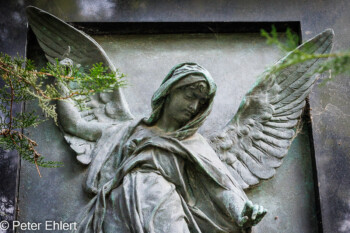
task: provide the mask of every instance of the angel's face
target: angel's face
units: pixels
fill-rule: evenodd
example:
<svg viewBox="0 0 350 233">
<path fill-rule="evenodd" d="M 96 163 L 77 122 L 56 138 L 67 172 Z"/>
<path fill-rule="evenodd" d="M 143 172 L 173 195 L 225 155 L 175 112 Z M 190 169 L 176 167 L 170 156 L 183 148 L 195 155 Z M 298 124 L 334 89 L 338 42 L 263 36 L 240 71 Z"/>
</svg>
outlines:
<svg viewBox="0 0 350 233">
<path fill-rule="evenodd" d="M 170 92 L 169 96 L 167 98 L 164 108 L 163 114 L 168 118 L 168 122 L 174 122 L 180 126 L 182 126 L 198 114 L 198 113 L 203 107 L 207 101 L 207 97 L 208 87 L 207 82 L 201 81 L 189 85 L 178 88 Z"/>
</svg>

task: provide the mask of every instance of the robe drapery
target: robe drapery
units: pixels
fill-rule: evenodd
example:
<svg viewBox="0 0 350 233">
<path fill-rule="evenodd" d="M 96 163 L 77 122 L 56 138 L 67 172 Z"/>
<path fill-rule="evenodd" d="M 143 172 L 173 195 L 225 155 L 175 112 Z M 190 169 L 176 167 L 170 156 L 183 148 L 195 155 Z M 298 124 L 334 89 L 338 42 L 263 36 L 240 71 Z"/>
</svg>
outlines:
<svg viewBox="0 0 350 233">
<path fill-rule="evenodd" d="M 240 232 L 237 222 L 247 200 L 246 195 L 210 146 L 200 134 L 196 132 L 210 112 L 216 89 L 215 84 L 208 71 L 194 63 L 183 63 L 172 69 L 152 98 L 152 107 L 153 111 L 150 118 L 114 126 L 103 132 L 94 151 L 94 158 L 89 169 L 85 187 L 87 191 L 96 194 L 79 216 L 78 232 L 91 233 L 156 233 L 171 232 L 187 233 Z M 166 133 L 154 126 L 161 114 L 166 97 L 173 86 L 181 80 L 187 78 L 189 74 L 199 74 L 204 77 L 209 87 L 207 104 L 195 117 L 175 132 Z"/>
</svg>

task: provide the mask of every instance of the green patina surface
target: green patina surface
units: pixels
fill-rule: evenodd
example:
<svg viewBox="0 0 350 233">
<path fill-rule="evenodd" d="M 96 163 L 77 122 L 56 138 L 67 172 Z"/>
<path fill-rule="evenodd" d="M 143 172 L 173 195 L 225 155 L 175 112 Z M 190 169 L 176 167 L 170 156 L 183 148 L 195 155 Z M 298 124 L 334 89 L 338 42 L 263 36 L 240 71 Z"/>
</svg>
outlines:
<svg viewBox="0 0 350 233">
<path fill-rule="evenodd" d="M 215 99 L 212 113 L 206 122 L 200 130 L 204 135 L 214 128 L 219 129 L 227 123 L 236 111 L 241 100 L 246 92 L 250 89 L 256 78 L 268 65 L 272 64 L 281 56 L 277 50 L 266 45 L 265 40 L 257 34 L 180 34 L 178 35 L 158 35 L 100 36 L 95 38 L 107 52 L 115 66 L 127 75 L 128 86 L 124 91 L 132 112 L 136 117 L 148 116 L 151 111 L 150 101 L 153 94 L 171 67 L 178 63 L 191 61 L 196 62 L 207 68 L 213 77 L 217 85 L 217 95 Z M 20 212 L 19 219 L 23 221 L 43 222 L 45 220 L 55 220 L 72 221 L 82 205 L 86 203 L 88 199 L 82 189 L 83 179 L 85 168 L 76 162 L 74 152 L 69 149 L 57 127 L 50 121 L 29 132 L 39 144 L 39 151 L 50 159 L 65 162 L 65 167 L 56 169 L 42 169 L 43 179 L 36 176 L 36 170 L 31 164 L 22 164 L 19 203 Z M 269 212 L 261 223 L 256 228 L 258 232 L 317 232 L 317 222 L 315 210 L 310 147 L 307 127 L 303 127 L 301 134 L 295 139 L 287 156 L 282 166 L 278 169 L 275 177 L 252 189 L 248 194 L 252 201 L 263 205 Z M 48 208 L 42 208 L 43 202 Z M 35 104 L 28 107 L 35 108 Z M 33 55 L 39 57 L 40 53 Z"/>
</svg>

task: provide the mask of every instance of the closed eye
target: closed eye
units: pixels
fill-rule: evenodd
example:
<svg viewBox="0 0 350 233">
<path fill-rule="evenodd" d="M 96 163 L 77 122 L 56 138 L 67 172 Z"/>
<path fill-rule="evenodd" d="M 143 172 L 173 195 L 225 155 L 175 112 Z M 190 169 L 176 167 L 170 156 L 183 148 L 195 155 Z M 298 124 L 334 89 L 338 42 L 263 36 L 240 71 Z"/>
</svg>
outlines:
<svg viewBox="0 0 350 233">
<path fill-rule="evenodd" d="M 203 105 L 205 104 L 207 100 L 202 98 L 201 100 L 200 98 L 200 104 Z"/>
<path fill-rule="evenodd" d="M 185 94 L 186 99 L 193 100 L 195 97 L 192 91 L 186 91 Z"/>
</svg>

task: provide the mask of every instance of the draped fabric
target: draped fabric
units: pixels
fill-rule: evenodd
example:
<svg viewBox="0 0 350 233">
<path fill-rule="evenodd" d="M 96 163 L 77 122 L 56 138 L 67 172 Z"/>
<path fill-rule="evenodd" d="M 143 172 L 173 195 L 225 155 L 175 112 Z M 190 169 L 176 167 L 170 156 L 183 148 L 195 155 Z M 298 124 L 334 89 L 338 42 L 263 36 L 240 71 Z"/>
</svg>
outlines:
<svg viewBox="0 0 350 233">
<path fill-rule="evenodd" d="M 183 63 L 172 69 L 152 98 L 152 105 L 153 111 L 150 118 L 121 125 L 114 126 L 104 132 L 98 143 L 94 153 L 94 158 L 90 166 L 86 182 L 86 190 L 95 195 L 79 216 L 78 232 L 87 233 L 97 232 L 102 233 L 146 233 L 177 232 L 181 233 L 222 232 L 240 232 L 237 221 L 242 211 L 247 198 L 243 191 L 227 170 L 210 146 L 202 136 L 196 132 L 210 112 L 216 87 L 208 71 L 194 63 Z M 165 97 L 171 89 L 179 80 L 187 78 L 189 74 L 199 74 L 203 76 L 209 87 L 209 98 L 205 109 L 200 112 L 184 126 L 175 132 L 165 133 L 153 125 L 160 116 Z"/>
</svg>

